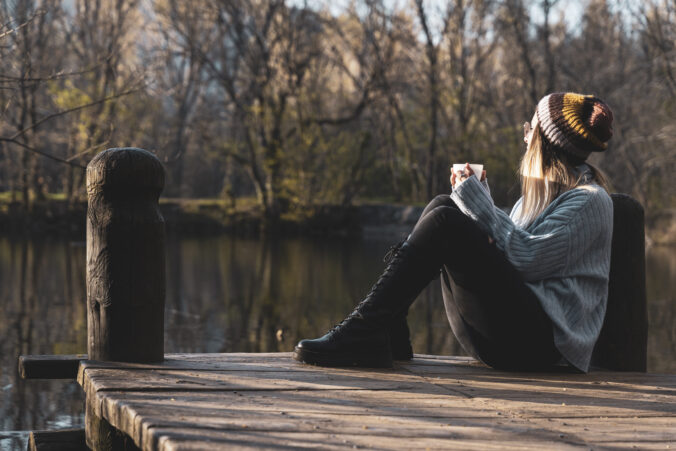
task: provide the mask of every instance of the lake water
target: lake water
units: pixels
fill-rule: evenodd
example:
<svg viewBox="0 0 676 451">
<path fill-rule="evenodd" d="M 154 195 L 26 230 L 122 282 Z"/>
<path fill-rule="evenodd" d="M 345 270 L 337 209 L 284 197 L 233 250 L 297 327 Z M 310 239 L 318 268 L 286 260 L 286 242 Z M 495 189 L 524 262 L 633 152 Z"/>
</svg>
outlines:
<svg viewBox="0 0 676 451">
<path fill-rule="evenodd" d="M 167 292 L 165 316 L 165 352 L 253 352 L 290 351 L 299 339 L 319 336 L 344 317 L 369 289 L 383 268 L 382 257 L 394 239 L 342 239 L 310 238 L 258 239 L 224 235 L 198 238 L 169 238 L 167 245 Z M 0 237 L 0 450 L 25 449 L 29 430 L 83 427 L 83 396 L 76 382 L 21 380 L 17 373 L 17 356 L 21 354 L 70 354 L 86 352 L 85 265 L 85 243 L 60 240 L 23 240 Z M 651 372 L 676 374 L 676 247 L 656 247 L 649 251 L 647 257 L 647 283 L 649 322 L 648 365 Z M 461 355 L 463 351 L 454 339 L 446 319 L 438 281 L 434 281 L 412 306 L 409 322 L 411 326 L 414 351 L 418 353 Z"/>
</svg>

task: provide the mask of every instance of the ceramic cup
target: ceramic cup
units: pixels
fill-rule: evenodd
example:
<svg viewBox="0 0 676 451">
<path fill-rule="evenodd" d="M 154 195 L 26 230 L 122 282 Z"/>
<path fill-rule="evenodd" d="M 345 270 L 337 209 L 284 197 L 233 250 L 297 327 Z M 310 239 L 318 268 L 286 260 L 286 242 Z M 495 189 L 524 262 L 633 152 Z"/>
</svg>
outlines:
<svg viewBox="0 0 676 451">
<path fill-rule="evenodd" d="M 470 163 L 470 166 L 472 170 L 477 177 L 478 180 L 480 180 L 482 175 L 483 169 L 483 164 L 476 164 Z M 460 164 L 453 164 L 453 172 L 457 174 L 455 175 L 461 174 L 464 170 L 465 166 L 465 162 Z"/>
</svg>

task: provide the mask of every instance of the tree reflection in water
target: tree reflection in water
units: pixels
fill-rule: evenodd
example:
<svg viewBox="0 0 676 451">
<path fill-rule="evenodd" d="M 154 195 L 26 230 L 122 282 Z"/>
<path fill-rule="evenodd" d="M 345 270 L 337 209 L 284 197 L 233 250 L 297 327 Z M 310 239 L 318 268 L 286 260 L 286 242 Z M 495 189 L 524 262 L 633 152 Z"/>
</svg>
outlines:
<svg viewBox="0 0 676 451">
<path fill-rule="evenodd" d="M 166 331 L 167 349 L 183 352 L 263 352 L 290 351 L 299 339 L 321 335 L 335 323 L 342 319 L 366 293 L 384 267 L 381 259 L 390 241 L 357 241 L 298 238 L 280 240 L 215 237 L 209 238 L 171 240 L 168 246 L 168 262 L 167 324 Z M 461 353 L 446 321 L 440 291 L 434 282 L 413 306 L 410 317 L 416 351 L 428 353 Z"/>
<path fill-rule="evenodd" d="M 21 354 L 66 354 L 82 352 L 86 349 L 86 322 L 84 280 L 85 250 L 83 246 L 62 241 L 27 240 L 0 238 L 0 338 L 0 389 L 0 449 L 26 449 L 27 430 L 75 427 L 83 425 L 82 405 L 83 397 L 80 387 L 73 381 L 48 381 L 22 380 L 17 373 L 17 356 Z"/>
</svg>

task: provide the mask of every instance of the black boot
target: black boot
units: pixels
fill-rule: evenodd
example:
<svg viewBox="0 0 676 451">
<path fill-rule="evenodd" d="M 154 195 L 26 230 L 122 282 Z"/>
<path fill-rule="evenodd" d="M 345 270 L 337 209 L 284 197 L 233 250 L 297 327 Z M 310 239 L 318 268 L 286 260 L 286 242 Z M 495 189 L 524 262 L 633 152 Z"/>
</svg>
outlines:
<svg viewBox="0 0 676 451">
<path fill-rule="evenodd" d="M 392 359 L 396 361 L 407 361 L 413 359 L 413 352 L 410 340 L 410 333 L 407 321 L 408 307 L 404 311 L 395 316 L 388 328 L 388 332 L 390 337 L 390 345 L 392 353 Z M 401 247 L 406 242 L 405 238 L 395 245 L 390 247 L 383 259 L 384 263 L 389 264 L 390 260 L 394 257 Z"/>
<path fill-rule="evenodd" d="M 348 317 L 323 336 L 317 339 L 301 340 L 295 348 L 294 358 L 302 362 L 326 366 L 390 367 L 392 363 L 392 349 L 389 330 L 396 319 L 402 318 L 410 305 L 425 286 L 438 275 L 439 268 L 424 260 L 419 251 L 406 242 L 396 250 L 385 270 L 367 296 Z M 407 352 L 400 353 L 398 348 L 398 357 Z"/>
<path fill-rule="evenodd" d="M 405 314 L 400 314 L 394 319 L 389 328 L 390 344 L 393 360 L 398 361 L 407 361 L 413 359 L 413 352 L 410 340 L 410 334 Z"/>
</svg>

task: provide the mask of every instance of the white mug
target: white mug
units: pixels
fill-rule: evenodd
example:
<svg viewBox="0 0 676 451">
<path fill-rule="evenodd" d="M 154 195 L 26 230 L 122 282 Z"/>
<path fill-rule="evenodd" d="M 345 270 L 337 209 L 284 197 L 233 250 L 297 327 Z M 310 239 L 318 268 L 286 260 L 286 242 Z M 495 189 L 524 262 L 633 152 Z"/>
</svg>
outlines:
<svg viewBox="0 0 676 451">
<path fill-rule="evenodd" d="M 474 173 L 477 177 L 477 180 L 481 180 L 483 169 L 483 164 L 476 164 L 470 163 L 470 167 Z M 457 176 L 464 172 L 465 162 L 460 164 L 453 164 L 453 171 Z"/>
</svg>

